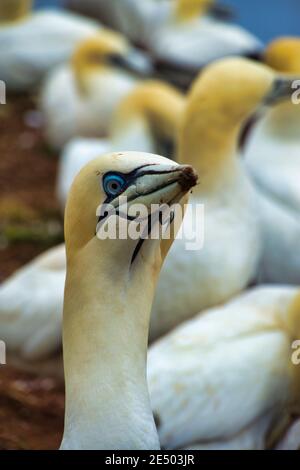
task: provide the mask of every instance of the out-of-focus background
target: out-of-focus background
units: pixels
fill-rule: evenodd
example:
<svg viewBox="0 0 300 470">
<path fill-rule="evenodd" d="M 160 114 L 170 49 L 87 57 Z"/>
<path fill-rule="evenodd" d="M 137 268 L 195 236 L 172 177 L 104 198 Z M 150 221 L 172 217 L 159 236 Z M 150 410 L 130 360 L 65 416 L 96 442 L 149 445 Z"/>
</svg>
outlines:
<svg viewBox="0 0 300 470">
<path fill-rule="evenodd" d="M 237 15 L 236 19 L 238 23 L 251 31 L 264 41 L 268 41 L 276 36 L 285 35 L 300 35 L 300 4 L 299 0 L 225 0 L 221 2 L 225 5 L 233 6 Z M 51 6 L 58 7 L 62 5 L 62 0 L 36 0 L 36 7 Z"/>
<path fill-rule="evenodd" d="M 58 162 L 63 150 L 52 147 L 46 142 L 43 129 L 44 121 L 42 113 L 39 109 L 39 87 L 33 87 L 18 94 L 13 88 L 7 94 L 7 102 L 4 106 L 0 105 L 0 251 L 1 258 L 0 269 L 0 284 L 5 281 L 17 271 L 46 250 L 63 242 L 63 212 L 56 195 L 57 176 L 59 172 Z M 39 375 L 12 367 L 1 367 L 0 382 L 0 449 L 54 449 L 59 446 L 63 427 L 64 401 L 64 390 L 61 381 L 49 374 Z M 274 38 L 286 35 L 300 36 L 300 0 L 222 0 L 218 3 L 233 7 L 235 23 L 239 24 L 266 44 Z M 54 7 L 63 8 L 64 0 L 35 0 L 35 8 Z M 44 50 L 38 46 L 33 58 L 42 63 L 44 59 Z M 51 30 L 49 44 L 58 35 Z M 21 48 L 20 55 L 28 53 Z M 17 46 L 15 55 L 17 58 L 19 50 Z M 61 357 L 60 350 L 56 359 Z M 23 34 L 30 36 L 30 31 Z M 51 27 L 55 30 L 53 22 Z"/>
</svg>

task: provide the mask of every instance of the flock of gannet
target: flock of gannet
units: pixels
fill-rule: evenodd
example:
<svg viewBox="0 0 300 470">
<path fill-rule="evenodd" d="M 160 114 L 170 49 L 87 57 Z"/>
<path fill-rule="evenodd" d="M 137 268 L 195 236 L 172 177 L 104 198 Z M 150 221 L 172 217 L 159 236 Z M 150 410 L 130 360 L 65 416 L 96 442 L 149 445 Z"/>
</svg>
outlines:
<svg viewBox="0 0 300 470">
<path fill-rule="evenodd" d="M 50 363 L 53 373 L 62 374 L 62 358 L 51 359 L 62 343 L 66 394 L 65 426 L 61 449 L 267 449 L 300 447 L 300 365 L 293 361 L 293 344 L 300 339 L 300 220 L 298 212 L 300 205 L 300 92 L 300 38 L 278 38 L 266 47 L 250 33 L 215 16 L 223 10 L 211 0 L 70 0 L 66 2 L 77 14 L 62 10 L 31 11 L 31 0 L 2 0 L 0 7 L 0 76 L 10 92 L 38 93 L 38 107 L 43 116 L 45 142 L 60 153 L 56 194 L 65 216 L 65 244 L 53 248 L 21 268 L 0 286 L 0 339 L 6 343 L 9 359 L 19 367 L 44 373 Z M 150 225 L 150 233 L 157 225 L 174 227 L 169 239 L 131 239 L 129 235 L 133 204 L 143 204 L 150 217 L 152 204 L 172 205 L 175 201 L 186 211 L 181 226 L 175 226 L 172 214 L 164 225 L 159 218 Z M 115 225 L 119 227 L 124 218 L 128 237 L 112 239 L 98 237 L 98 207 L 108 202 L 116 209 Z M 243 130 L 254 115 L 259 118 L 242 149 L 240 145 Z M 195 249 L 186 249 L 196 235 L 201 242 Z M 192 82 L 187 92 L 173 84 Z M 198 207 L 203 207 L 202 219 L 195 222 Z M 108 211 L 100 219 L 109 222 L 112 217 Z M 123 209 L 122 197 L 128 197 L 129 205 Z M 185 237 L 175 237 L 181 229 Z M 82 13 L 95 17 L 88 20 Z"/>
</svg>

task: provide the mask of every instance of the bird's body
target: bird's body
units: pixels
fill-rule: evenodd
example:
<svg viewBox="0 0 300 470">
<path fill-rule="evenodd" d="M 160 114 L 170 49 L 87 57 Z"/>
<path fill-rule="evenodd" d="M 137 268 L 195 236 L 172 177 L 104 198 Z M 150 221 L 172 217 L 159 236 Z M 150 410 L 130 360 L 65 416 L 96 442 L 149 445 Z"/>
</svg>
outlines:
<svg viewBox="0 0 300 470">
<path fill-rule="evenodd" d="M 170 21 L 157 30 L 156 34 L 149 36 L 149 48 L 158 61 L 165 63 L 196 72 L 201 68 L 213 61 L 226 56 L 237 55 L 254 55 L 260 50 L 261 46 L 260 42 L 252 35 L 238 26 L 222 22 L 209 18 L 200 18 L 198 17 L 184 21 Z"/>
<path fill-rule="evenodd" d="M 142 2 L 135 0 L 111 0 L 108 2 L 104 0 L 86 0 L 83 2 L 80 0 L 63 0 L 67 7 L 76 12 L 100 19 L 108 26 L 122 33 L 135 42 L 143 43 L 143 39 L 145 34 L 144 30 L 146 21 L 146 15 L 152 15 L 154 2 L 146 0 Z M 169 0 L 165 2 L 165 8 L 169 10 Z M 162 9 L 160 9 L 160 13 L 162 14 Z"/>
<path fill-rule="evenodd" d="M 283 282 L 287 284 L 298 285 L 300 281 L 300 276 L 299 272 L 300 266 L 300 258 L 298 248 L 298 242 L 300 235 L 300 230 L 299 217 L 296 211 L 291 210 L 258 188 L 256 190 L 258 201 L 257 207 L 263 238 L 262 258 L 257 279 L 259 283 L 271 283 L 282 284 Z"/>
<path fill-rule="evenodd" d="M 85 19 L 71 13 L 52 10 L 43 10 L 28 15 L 15 22 L 0 23 L 0 79 L 4 81 L 8 89 L 14 91 L 26 91 L 40 84 L 50 70 L 69 59 L 78 43 L 99 31 L 100 26 L 96 21 Z"/>
<path fill-rule="evenodd" d="M 61 348 L 61 332 L 63 296 L 65 277 L 65 247 L 62 245 L 43 254 L 18 271 L 0 286 L 0 323 L 1 339 L 7 344 L 7 350 L 26 361 L 45 358 Z"/>
<path fill-rule="evenodd" d="M 300 385 L 299 368 L 291 362 L 293 340 L 299 336 L 300 314 L 300 293 L 298 288 L 282 287 L 261 287 L 244 294 L 225 305 L 211 310 L 179 327 L 151 347 L 148 358 L 148 382 L 153 410 L 159 424 L 158 428 L 161 445 L 167 449 L 263 449 L 274 446 L 281 437 L 294 416 L 300 413 L 299 389 Z"/>
<path fill-rule="evenodd" d="M 78 0 L 70 0 L 66 2 L 76 11 L 87 12 L 92 16 L 100 18 L 112 27 L 127 35 L 131 40 L 143 45 L 159 63 L 163 63 L 166 67 L 177 68 L 183 71 L 197 73 L 200 68 L 217 59 L 230 55 L 254 55 L 258 53 L 262 46 L 259 40 L 240 26 L 223 22 L 214 18 L 215 11 L 219 6 L 214 4 L 214 1 L 206 0 L 191 1 L 187 0 L 144 0 L 143 2 L 135 0 L 111 0 L 108 7 L 106 0 L 87 0 L 83 6 Z"/>
<path fill-rule="evenodd" d="M 300 39 L 287 39 L 279 39 L 270 44 L 265 53 L 265 61 L 284 76 L 290 79 L 290 101 L 279 103 L 272 110 L 268 110 L 264 117 L 257 123 L 251 135 L 244 154 L 246 168 L 252 177 L 261 194 L 262 203 L 259 207 L 262 214 L 262 224 L 265 236 L 263 263 L 260 278 L 262 282 L 291 283 L 296 285 L 300 284 L 300 260 L 297 255 L 300 232 L 299 212 L 300 208 L 300 161 L 300 108 L 298 102 L 292 102 L 292 96 L 298 87 L 292 86 L 293 78 L 296 84 L 296 74 L 300 75 Z"/>
<path fill-rule="evenodd" d="M 131 91 L 136 84 L 135 79 L 124 72 L 106 71 L 89 79 L 89 92 L 83 96 L 79 95 L 72 71 L 68 65 L 64 65 L 53 72 L 47 80 L 43 89 L 43 94 L 41 99 L 43 112 L 46 124 L 46 137 L 53 147 L 58 148 L 62 148 L 68 141 L 76 136 L 87 137 L 102 137 L 107 135 L 110 123 L 114 112 L 117 105 L 123 97 Z"/>
<path fill-rule="evenodd" d="M 253 177 L 256 184 L 274 200 L 292 210 L 299 211 L 300 207 L 300 189 L 299 185 L 300 173 L 299 157 L 300 153 L 300 107 L 292 103 L 283 103 L 278 105 L 275 109 L 271 111 L 258 123 L 253 131 L 248 145 L 246 149 L 245 156 L 247 168 Z"/>
<path fill-rule="evenodd" d="M 124 38 L 114 33 L 104 30 L 97 35 L 81 43 L 75 51 L 72 59 L 69 64 L 65 64 L 53 71 L 44 84 L 40 99 L 40 106 L 44 116 L 46 138 L 51 145 L 56 148 L 62 148 L 72 137 L 102 137 L 107 135 L 115 109 L 119 103 L 138 83 L 137 77 L 132 73 L 126 71 L 114 61 L 126 61 L 132 53 L 137 64 L 132 67 L 147 67 L 146 62 L 140 64 L 144 57 L 139 55 L 132 49 Z"/>
</svg>

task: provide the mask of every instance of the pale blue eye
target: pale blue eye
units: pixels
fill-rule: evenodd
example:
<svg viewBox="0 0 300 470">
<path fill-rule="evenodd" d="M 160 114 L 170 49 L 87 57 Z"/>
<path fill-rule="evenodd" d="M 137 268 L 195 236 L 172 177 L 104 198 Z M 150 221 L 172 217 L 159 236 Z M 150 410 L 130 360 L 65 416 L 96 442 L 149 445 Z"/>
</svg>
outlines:
<svg viewBox="0 0 300 470">
<path fill-rule="evenodd" d="M 103 179 L 103 184 L 104 190 L 108 197 L 109 196 L 116 196 L 122 192 L 126 184 L 126 182 L 124 178 L 119 174 L 110 173 L 110 174 L 105 175 Z"/>
</svg>

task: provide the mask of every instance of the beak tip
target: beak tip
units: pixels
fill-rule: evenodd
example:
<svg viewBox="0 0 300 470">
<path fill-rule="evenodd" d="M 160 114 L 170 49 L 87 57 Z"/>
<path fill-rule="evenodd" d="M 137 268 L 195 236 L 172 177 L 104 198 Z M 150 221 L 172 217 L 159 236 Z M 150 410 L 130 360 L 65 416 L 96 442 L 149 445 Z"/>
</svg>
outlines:
<svg viewBox="0 0 300 470">
<path fill-rule="evenodd" d="M 192 188 L 197 185 L 198 179 L 198 175 L 192 166 L 187 165 L 182 167 L 181 174 L 180 173 L 179 183 L 182 188 L 184 191 L 188 191 Z"/>
</svg>

